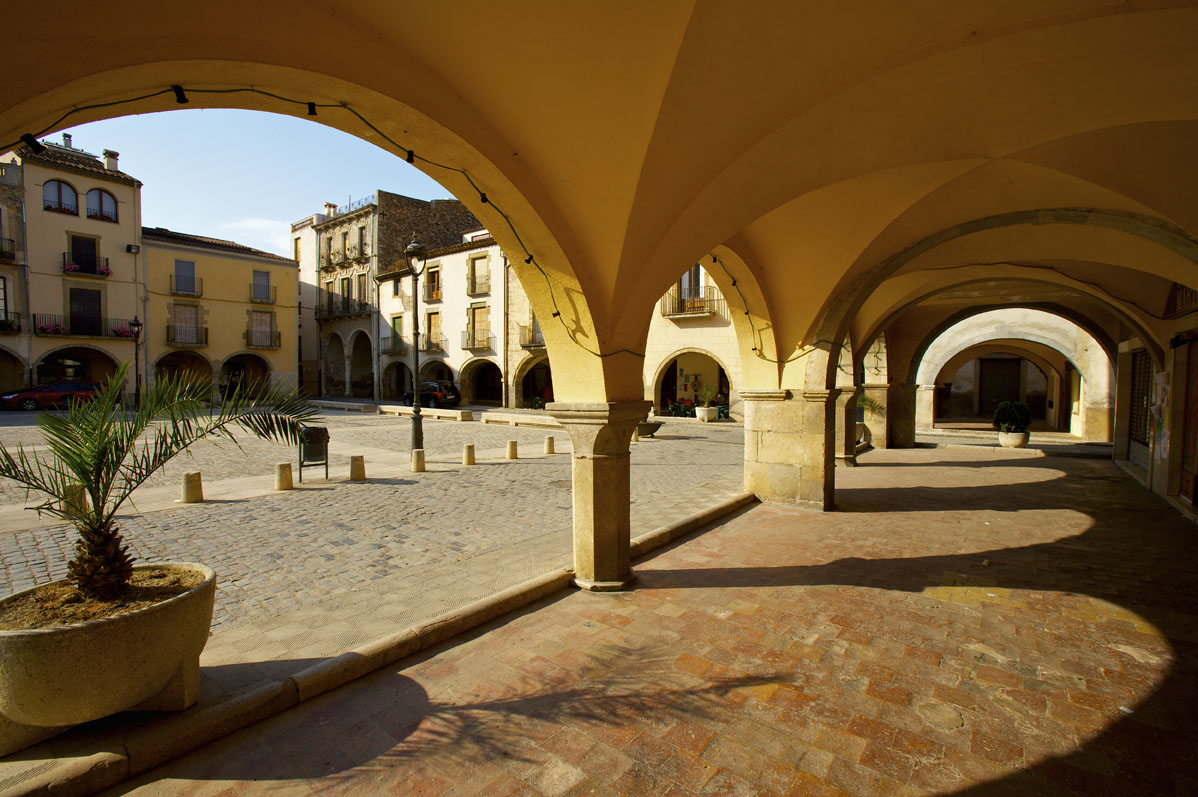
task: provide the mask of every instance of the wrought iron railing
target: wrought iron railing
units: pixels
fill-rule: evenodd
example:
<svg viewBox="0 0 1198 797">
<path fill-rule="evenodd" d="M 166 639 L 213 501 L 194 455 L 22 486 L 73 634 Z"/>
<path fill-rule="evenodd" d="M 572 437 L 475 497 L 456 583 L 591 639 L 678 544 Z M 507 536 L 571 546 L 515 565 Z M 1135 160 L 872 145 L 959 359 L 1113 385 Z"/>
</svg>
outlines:
<svg viewBox="0 0 1198 797">
<path fill-rule="evenodd" d="M 465 330 L 462 334 L 462 348 L 468 350 L 477 350 L 492 349 L 494 345 L 494 335 L 488 332 L 472 330 Z"/>
<path fill-rule="evenodd" d="M 15 240 L 10 238 L 0 238 L 0 259 L 11 260 L 15 260 L 16 252 Z"/>
<path fill-rule="evenodd" d="M 116 211 L 110 211 L 99 208 L 87 208 L 86 212 L 87 218 L 97 219 L 116 223 L 118 221 Z"/>
<path fill-rule="evenodd" d="M 423 286 L 422 297 L 423 301 L 430 302 L 441 301 L 442 297 L 442 288 L 440 282 L 432 283 L 426 282 Z"/>
<path fill-rule="evenodd" d="M 660 302 L 660 310 L 662 315 L 666 317 L 679 316 L 695 316 L 719 314 L 724 314 L 724 299 L 721 293 L 713 286 L 706 287 L 701 291 L 693 291 L 683 292 L 676 286 L 668 291 L 662 298 Z"/>
<path fill-rule="evenodd" d="M 276 303 L 277 293 L 277 286 L 250 283 L 250 301 L 254 303 L 271 304 Z"/>
<path fill-rule="evenodd" d="M 67 274 L 105 277 L 110 276 L 112 272 L 109 266 L 109 259 L 105 257 L 99 257 L 92 255 L 84 255 L 80 253 L 64 252 L 62 256 L 62 271 Z"/>
<path fill-rule="evenodd" d="M 250 327 L 246 330 L 244 336 L 247 348 L 256 348 L 260 349 L 275 348 L 279 348 L 281 344 L 279 330 L 275 329 L 264 330 Z"/>
<path fill-rule="evenodd" d="M 532 349 L 545 347 L 545 343 L 543 335 L 538 325 L 533 324 L 529 325 L 519 325 L 520 335 L 520 345 L 524 348 Z"/>
<path fill-rule="evenodd" d="M 420 351 L 427 353 L 445 353 L 447 345 L 445 336 L 439 333 L 434 334 L 421 334 L 420 339 Z"/>
<path fill-rule="evenodd" d="M 482 273 L 476 274 L 468 278 L 467 293 L 472 296 L 490 294 L 490 282 L 489 273 Z"/>
<path fill-rule="evenodd" d="M 180 324 L 168 324 L 166 329 L 167 335 L 167 344 L 174 346 L 206 346 L 208 342 L 208 330 L 207 326 Z"/>
<path fill-rule="evenodd" d="M 380 350 L 383 354 L 398 355 L 406 354 L 409 350 L 408 342 L 403 337 L 392 335 L 382 337 L 380 341 Z"/>
<path fill-rule="evenodd" d="M 77 203 L 67 203 L 56 200 L 44 199 L 43 204 L 44 210 L 71 215 L 78 215 L 78 207 Z"/>
<path fill-rule="evenodd" d="M 32 330 L 35 334 L 49 336 L 93 336 L 131 339 L 135 337 L 130 320 L 109 318 L 99 316 L 46 314 L 38 313 L 32 315 Z"/>
<path fill-rule="evenodd" d="M 0 334 L 13 334 L 21 332 L 21 313 L 0 313 Z"/>
<path fill-rule="evenodd" d="M 341 296 L 337 294 L 323 293 L 315 311 L 316 319 L 324 319 L 369 314 L 373 311 L 373 307 L 370 303 Z"/>
<path fill-rule="evenodd" d="M 173 295 L 199 297 L 203 295 L 203 280 L 192 275 L 170 275 L 170 293 Z"/>
</svg>

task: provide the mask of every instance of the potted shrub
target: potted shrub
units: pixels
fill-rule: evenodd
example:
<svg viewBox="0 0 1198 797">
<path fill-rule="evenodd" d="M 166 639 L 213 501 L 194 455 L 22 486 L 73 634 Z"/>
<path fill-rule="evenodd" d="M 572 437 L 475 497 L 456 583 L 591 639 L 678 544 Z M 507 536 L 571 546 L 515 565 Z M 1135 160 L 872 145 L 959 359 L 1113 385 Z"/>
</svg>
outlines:
<svg viewBox="0 0 1198 797">
<path fill-rule="evenodd" d="M 695 415 L 701 422 L 710 422 L 715 420 L 718 411 L 717 408 L 712 406 L 712 402 L 715 396 L 715 389 L 709 385 L 705 385 L 700 390 L 698 394 L 699 399 L 702 403 L 702 406 L 695 406 Z"/>
<path fill-rule="evenodd" d="M 999 444 L 1005 447 L 1022 448 L 1027 445 L 1030 435 L 1026 430 L 1031 422 L 1031 415 L 1030 408 L 1022 402 L 1003 401 L 997 406 L 993 418 L 993 425 L 999 432 Z"/>
<path fill-rule="evenodd" d="M 205 565 L 176 562 L 135 566 L 117 524 L 117 513 L 135 489 L 195 441 L 210 436 L 234 441 L 237 427 L 268 440 L 297 444 L 302 424 L 316 416 L 316 409 L 296 392 L 245 381 L 216 410 L 209 404 L 210 382 L 185 376 L 161 378 L 145 392 L 140 408 L 127 412 L 121 404 L 128 363 L 124 364 L 90 402 L 70 404 L 65 414 L 46 414 L 39 417 L 49 455 L 42 460 L 19 447 L 14 454 L 0 444 L 0 475 L 47 496 L 36 510 L 71 522 L 78 535 L 67 578 L 0 599 L 0 756 L 57 732 L 49 728 L 81 723 L 127 709 L 185 709 L 197 700 L 199 684 L 198 659 L 208 637 L 215 591 L 215 573 Z"/>
</svg>

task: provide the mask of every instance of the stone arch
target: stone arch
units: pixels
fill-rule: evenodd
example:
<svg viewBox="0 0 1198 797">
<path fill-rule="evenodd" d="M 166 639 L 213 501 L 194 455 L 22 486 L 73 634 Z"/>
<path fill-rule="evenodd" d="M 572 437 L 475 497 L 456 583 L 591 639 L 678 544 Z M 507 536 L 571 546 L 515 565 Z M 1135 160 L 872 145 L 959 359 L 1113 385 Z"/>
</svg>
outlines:
<svg viewBox="0 0 1198 797">
<path fill-rule="evenodd" d="M 407 363 L 400 361 L 392 361 L 387 364 L 382 372 L 380 387 L 382 400 L 400 400 L 405 393 L 412 390 L 411 368 Z"/>
<path fill-rule="evenodd" d="M 941 391 L 952 385 L 963 367 L 976 360 L 1004 357 L 1026 361 L 1037 371 L 1045 384 L 1042 396 L 1036 393 L 1032 384 L 1024 384 L 1018 398 L 1028 404 L 1034 419 L 1042 419 L 1051 426 L 1059 426 L 1058 411 L 1061 407 L 1053 402 L 1072 366 L 1060 353 L 1029 341 L 996 340 L 964 349 L 947 361 L 935 378 L 935 396 L 933 422 L 943 417 L 985 416 L 989 410 L 979 404 L 980 396 L 975 389 L 969 390 L 969 405 L 964 412 L 960 401 L 965 397 L 952 394 L 943 396 Z M 921 419 L 917 418 L 917 427 L 922 429 Z M 1032 376 L 1030 369 L 1026 375 Z"/>
<path fill-rule="evenodd" d="M 323 395 L 334 397 L 345 395 L 346 387 L 345 376 L 345 347 L 340 335 L 334 331 L 328 337 L 323 348 L 324 356 L 321 366 Z"/>
<path fill-rule="evenodd" d="M 41 384 L 68 379 L 74 379 L 104 383 L 117 371 L 118 362 L 111 353 L 100 348 L 84 344 L 58 346 L 41 354 L 34 367 L 34 384 Z M 67 354 L 76 354 L 79 366 L 66 365 Z M 134 375 L 131 367 L 125 381 L 130 382 Z"/>
<path fill-rule="evenodd" d="M 217 389 L 221 395 L 227 395 L 237 387 L 242 381 L 251 380 L 258 382 L 264 382 L 271 378 L 271 369 L 269 361 L 254 352 L 242 351 L 231 355 L 222 362 L 218 378 Z"/>
<path fill-rule="evenodd" d="M 1042 310 L 989 310 L 973 314 L 942 331 L 926 345 L 921 345 L 922 355 L 912 368 L 919 391 L 916 418 L 931 418 L 934 380 L 949 360 L 968 348 L 999 339 L 1033 342 L 1057 352 L 1072 364 L 1081 378 L 1084 392 L 1081 404 L 1081 434 L 1085 439 L 1103 441 L 1110 439 L 1113 410 L 1114 365 L 1108 353 L 1090 333 L 1070 320 Z M 1012 312 L 1022 313 L 1015 322 Z"/>
<path fill-rule="evenodd" d="M 462 397 L 462 402 L 466 404 L 482 404 L 502 406 L 504 397 L 504 388 L 502 372 L 499 365 L 493 359 L 485 357 L 475 357 L 463 364 L 459 370 L 459 387 Z"/>
<path fill-rule="evenodd" d="M 27 386 L 29 370 L 27 360 L 22 356 L 5 345 L 0 345 L 0 390 L 7 391 L 20 389 Z"/>
<path fill-rule="evenodd" d="M 348 372 L 349 382 L 347 394 L 357 398 L 374 398 L 374 385 L 375 363 L 372 342 L 369 335 L 361 330 L 357 330 L 350 335 Z"/>
<path fill-rule="evenodd" d="M 740 405 L 738 388 L 732 381 L 732 375 L 725 361 L 707 349 L 696 347 L 684 347 L 675 350 L 664 358 L 653 375 L 653 379 L 649 387 L 652 395 L 647 396 L 653 403 L 653 411 L 659 414 L 663 414 L 663 409 L 661 405 L 661 390 L 663 381 L 672 367 L 680 356 L 687 354 L 694 354 L 703 356 L 715 362 L 723 374 L 728 383 L 730 409 L 735 406 L 737 415 L 743 415 L 743 410 Z"/>
<path fill-rule="evenodd" d="M 452 368 L 443 360 L 439 359 L 430 359 L 422 361 L 420 366 L 419 377 L 419 381 L 431 381 L 444 380 L 456 382 Z"/>
<path fill-rule="evenodd" d="M 155 380 L 169 374 L 184 374 L 197 379 L 205 379 L 213 383 L 214 369 L 211 361 L 198 352 L 189 350 L 175 350 L 164 353 L 154 362 L 153 375 Z"/>
<path fill-rule="evenodd" d="M 535 402 L 552 400 L 546 398 L 545 393 L 547 387 L 552 398 L 553 383 L 551 358 L 545 352 L 530 354 L 521 360 L 513 371 L 514 375 L 511 382 L 509 402 L 510 406 L 517 408 L 528 408 Z"/>
</svg>

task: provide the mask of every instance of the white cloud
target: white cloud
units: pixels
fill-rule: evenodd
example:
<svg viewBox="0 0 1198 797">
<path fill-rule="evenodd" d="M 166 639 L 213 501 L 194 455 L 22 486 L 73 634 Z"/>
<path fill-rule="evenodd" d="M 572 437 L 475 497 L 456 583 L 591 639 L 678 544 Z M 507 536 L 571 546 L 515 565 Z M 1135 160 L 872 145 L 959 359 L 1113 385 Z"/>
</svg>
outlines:
<svg viewBox="0 0 1198 797">
<path fill-rule="evenodd" d="M 218 225 L 218 237 L 222 237 L 244 245 L 282 256 L 289 256 L 290 223 L 271 219 L 249 217 L 233 221 L 223 222 Z"/>
</svg>

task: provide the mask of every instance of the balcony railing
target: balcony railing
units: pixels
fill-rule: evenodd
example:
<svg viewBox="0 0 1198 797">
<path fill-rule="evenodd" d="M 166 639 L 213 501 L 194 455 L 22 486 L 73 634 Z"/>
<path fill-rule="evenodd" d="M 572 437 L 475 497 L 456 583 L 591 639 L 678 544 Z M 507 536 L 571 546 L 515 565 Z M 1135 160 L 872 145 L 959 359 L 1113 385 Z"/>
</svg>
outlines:
<svg viewBox="0 0 1198 797">
<path fill-rule="evenodd" d="M 84 256 L 65 251 L 62 255 L 62 272 L 73 276 L 78 275 L 104 277 L 110 276 L 112 272 L 109 266 L 109 261 L 108 257 Z"/>
<path fill-rule="evenodd" d="M 327 319 L 360 315 L 367 315 L 373 312 L 373 307 L 370 303 L 344 297 L 334 294 L 325 294 L 317 306 L 315 313 L 317 319 Z"/>
<path fill-rule="evenodd" d="M 429 302 L 441 301 L 442 297 L 442 289 L 440 283 L 426 283 L 423 286 L 422 298 L 426 303 Z"/>
<path fill-rule="evenodd" d="M 181 296 L 199 297 L 203 295 L 203 280 L 194 276 L 178 275 L 170 275 L 170 294 Z"/>
<path fill-rule="evenodd" d="M 490 281 L 489 274 L 475 274 L 467 280 L 467 293 L 472 296 L 490 294 Z"/>
<path fill-rule="evenodd" d="M 21 314 L 17 313 L 0 313 L 0 334 L 15 334 L 21 332 Z"/>
<path fill-rule="evenodd" d="M 330 269 L 335 267 L 331 260 L 331 253 L 327 252 L 322 252 L 319 257 L 319 268 L 323 270 Z"/>
<path fill-rule="evenodd" d="M 492 349 L 494 344 L 494 335 L 487 332 L 471 330 L 467 330 L 462 332 L 462 348 L 468 350 L 479 350 Z"/>
<path fill-rule="evenodd" d="M 115 223 L 118 221 L 116 211 L 108 211 L 98 208 L 88 208 L 86 214 L 88 218 L 102 220 Z"/>
<path fill-rule="evenodd" d="M 724 300 L 718 289 L 712 286 L 704 288 L 701 295 L 697 292 L 684 294 L 676 287 L 670 289 L 660 302 L 661 314 L 666 317 L 685 316 L 697 317 L 723 313 L 724 307 Z"/>
<path fill-rule="evenodd" d="M 544 338 L 539 326 L 534 324 L 530 325 L 519 325 L 520 335 L 520 344 L 523 348 L 530 349 L 545 348 L 545 343 Z"/>
<path fill-rule="evenodd" d="M 445 336 L 439 333 L 430 335 L 428 334 L 421 334 L 420 339 L 420 351 L 427 353 L 445 353 L 447 345 Z"/>
<path fill-rule="evenodd" d="M 9 260 L 15 260 L 16 252 L 15 240 L 10 238 L 0 238 L 0 259 Z"/>
<path fill-rule="evenodd" d="M 276 303 L 277 293 L 277 286 L 257 284 L 250 284 L 250 301 L 254 303 L 271 304 Z"/>
<path fill-rule="evenodd" d="M 168 324 L 166 329 L 167 335 L 167 344 L 172 346 L 191 347 L 200 347 L 208 345 L 208 330 L 206 326 L 175 324 Z"/>
<path fill-rule="evenodd" d="M 32 316 L 32 330 L 36 335 L 55 336 L 89 336 L 133 339 L 134 335 L 130 320 L 109 318 L 98 316 L 43 314 L 38 313 Z"/>
<path fill-rule="evenodd" d="M 244 335 L 247 348 L 267 349 L 280 347 L 280 332 L 276 329 L 267 330 L 248 328 Z"/>
<path fill-rule="evenodd" d="M 56 200 L 51 200 L 47 199 L 43 201 L 44 210 L 71 215 L 78 215 L 78 208 L 77 204 L 67 203 Z"/>
<path fill-rule="evenodd" d="M 380 350 L 383 354 L 396 355 L 403 355 L 409 352 L 408 342 L 403 337 L 392 335 L 383 337 L 380 342 Z"/>
</svg>

